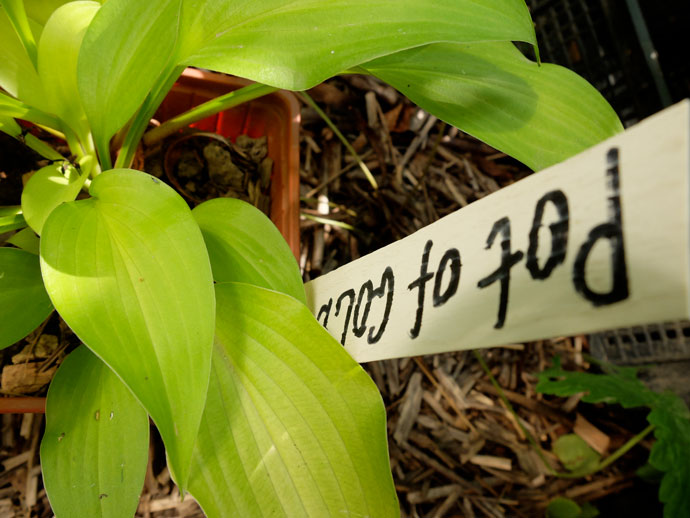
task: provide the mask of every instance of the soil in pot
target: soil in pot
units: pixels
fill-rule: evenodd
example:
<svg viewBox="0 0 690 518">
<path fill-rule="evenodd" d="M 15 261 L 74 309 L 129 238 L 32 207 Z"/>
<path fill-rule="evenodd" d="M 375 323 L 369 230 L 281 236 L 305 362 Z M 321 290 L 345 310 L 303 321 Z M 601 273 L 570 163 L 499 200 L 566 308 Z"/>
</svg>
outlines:
<svg viewBox="0 0 690 518">
<path fill-rule="evenodd" d="M 192 206 L 212 198 L 225 197 L 237 198 L 252 204 L 270 217 L 271 203 L 271 180 L 273 169 L 273 159 L 268 157 L 267 140 L 266 136 L 254 139 L 246 135 L 239 135 L 234 143 L 215 133 L 195 131 L 191 129 L 182 135 L 169 138 L 153 149 L 144 149 L 144 169 L 157 176 L 161 176 L 188 200 Z"/>
</svg>

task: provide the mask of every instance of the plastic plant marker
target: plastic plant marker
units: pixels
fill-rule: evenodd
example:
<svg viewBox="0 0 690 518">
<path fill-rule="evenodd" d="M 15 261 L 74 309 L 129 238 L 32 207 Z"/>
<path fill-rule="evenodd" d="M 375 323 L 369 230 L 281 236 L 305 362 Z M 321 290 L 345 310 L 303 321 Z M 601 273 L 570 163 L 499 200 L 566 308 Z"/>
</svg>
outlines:
<svg viewBox="0 0 690 518">
<path fill-rule="evenodd" d="M 369 60 L 404 49 L 439 41 L 465 42 L 494 40 L 536 42 L 532 21 L 523 0 L 455 0 L 451 2 L 440 2 L 433 0 L 400 0 L 393 2 L 382 0 L 352 0 L 345 2 L 302 0 L 287 2 L 283 0 L 267 0 L 260 2 L 206 2 L 202 0 L 182 1 L 181 42 L 178 51 L 180 63 L 237 75 L 276 87 L 290 89 L 307 89 L 336 74 Z"/>
<path fill-rule="evenodd" d="M 390 471 L 385 430 L 385 412 L 378 391 L 370 378 L 325 331 L 310 314 L 306 307 L 291 297 L 258 287 L 237 283 L 216 284 L 217 308 L 216 339 L 209 393 L 195 452 L 189 489 L 209 517 L 234 516 L 316 517 L 331 516 L 370 516 L 380 518 L 400 516 Z"/>
<path fill-rule="evenodd" d="M 38 256 L 27 251 L 11 248 L 0 248 L 0 349 L 4 348 L 23 338 L 39 325 L 49 316 L 53 309 L 49 298 L 43 285 Z"/>
<path fill-rule="evenodd" d="M 279 291 L 294 297 L 301 302 L 307 303 L 299 268 L 289 247 L 274 224 L 259 210 L 250 204 L 236 199 L 226 198 L 218 198 L 201 204 L 191 211 L 202 231 L 211 262 L 215 282 L 242 282 Z"/>
<path fill-rule="evenodd" d="M 59 517 L 117 518 L 134 515 L 143 486 L 148 458 L 149 424 L 147 413 L 125 385 L 103 362 L 84 346 L 80 346 L 67 357 L 57 372 L 49 388 L 46 405 L 46 427 L 41 446 L 41 462 L 43 479 L 53 512 Z"/>
<path fill-rule="evenodd" d="M 29 225 L 37 234 L 41 234 L 45 221 L 53 210 L 62 203 L 75 200 L 83 184 L 76 169 L 64 162 L 49 165 L 42 168 L 30 177 L 22 193 L 22 209 L 24 217 Z"/>
<path fill-rule="evenodd" d="M 411 235 L 304 284 L 310 309 L 330 332 L 360 362 L 483 347 L 655 322 L 688 318 L 690 227 L 688 219 L 690 183 L 690 101 L 685 101 L 561 163 L 523 179 L 446 216 Z M 463 161 L 446 155 L 462 168 Z"/>
<path fill-rule="evenodd" d="M 205 401 L 209 375 L 215 313 L 215 302 L 210 264 L 201 233 L 184 200 L 169 187 L 150 175 L 135 170 L 110 170 L 96 177 L 90 187 L 91 198 L 60 205 L 47 219 L 41 239 L 41 266 L 46 288 L 60 314 L 81 340 L 114 370 L 133 392 L 156 423 L 166 446 L 171 472 L 181 489 L 185 488 L 192 451 Z"/>
<path fill-rule="evenodd" d="M 434 44 L 392 54 L 363 65 L 364 69 L 392 85 L 418 105 L 442 119 L 523 162 L 534 170 L 540 170 L 566 159 L 622 131 L 623 127 L 614 111 L 594 87 L 568 69 L 552 64 L 538 64 L 525 58 L 511 42 L 484 42 L 471 44 Z"/>
</svg>

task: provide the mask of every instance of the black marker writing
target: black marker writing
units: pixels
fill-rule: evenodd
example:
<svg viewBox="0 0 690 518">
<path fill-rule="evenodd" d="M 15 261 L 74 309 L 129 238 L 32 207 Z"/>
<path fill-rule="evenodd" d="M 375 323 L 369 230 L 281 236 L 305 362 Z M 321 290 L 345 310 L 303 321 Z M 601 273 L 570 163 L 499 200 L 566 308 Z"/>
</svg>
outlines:
<svg viewBox="0 0 690 518">
<path fill-rule="evenodd" d="M 344 345 L 347 334 L 350 318 L 351 313 L 354 302 L 355 297 L 355 293 L 353 289 L 348 289 L 340 295 L 337 301 L 336 306 L 335 316 L 337 317 L 339 315 L 342 301 L 345 296 L 349 297 L 350 301 L 348 305 L 344 324 L 343 331 L 340 342 Z"/>
<path fill-rule="evenodd" d="M 569 214 L 567 198 L 561 190 L 555 190 L 546 194 L 538 201 L 535 211 L 532 227 L 529 234 L 529 244 L 526 261 L 526 265 L 533 279 L 545 280 L 549 277 L 553 270 L 565 260 L 567 246 L 569 226 Z M 549 225 L 551 236 L 551 252 L 543 268 L 539 267 L 537 256 L 539 244 L 539 230 L 542 225 L 545 206 L 549 202 L 553 203 L 558 213 L 558 221 Z"/>
<path fill-rule="evenodd" d="M 410 337 L 413 339 L 419 336 L 422 324 L 426 290 L 426 283 L 430 281 L 436 275 L 433 290 L 433 306 L 438 307 L 446 303 L 457 291 L 459 285 L 461 266 L 460 253 L 457 249 L 453 248 L 446 250 L 440 261 L 436 274 L 428 270 L 430 253 L 433 245 L 433 240 L 427 240 L 422 256 L 419 277 L 409 284 L 408 290 L 418 289 L 417 306 L 414 325 L 410 332 Z M 450 274 L 450 278 L 444 291 L 441 293 L 444 275 L 448 267 Z"/>
<path fill-rule="evenodd" d="M 457 249 L 451 248 L 445 252 L 439 264 L 434 285 L 433 298 L 433 306 L 438 307 L 444 304 L 451 297 L 456 293 L 459 284 L 461 267 L 460 253 Z M 445 270 L 450 263 L 450 278 L 448 286 L 444 292 L 440 293 L 443 278 Z"/>
<path fill-rule="evenodd" d="M 352 288 L 345 291 L 336 300 L 335 317 L 339 316 L 344 299 L 349 298 L 340 342 L 344 346 L 347 336 L 351 314 L 353 319 L 353 332 L 358 339 L 363 336 L 367 329 L 367 324 L 373 300 L 385 297 L 385 304 L 382 317 L 377 331 L 375 326 L 370 326 L 366 342 L 373 344 L 379 341 L 383 335 L 390 317 L 393 303 L 395 279 L 392 268 L 388 265 L 382 275 L 379 287 L 374 289 L 372 280 L 365 281 L 360 288 L 357 298 L 355 300 L 355 292 Z M 330 312 L 332 308 L 333 299 L 331 298 L 326 304 L 322 305 L 318 313 L 317 320 L 321 321 L 323 316 L 322 325 L 327 329 Z M 352 315 L 353 307 L 355 313 Z"/>
<path fill-rule="evenodd" d="M 356 337 L 362 337 L 366 330 L 366 321 L 368 317 L 371 306 L 373 294 L 373 284 L 371 280 L 367 280 L 361 287 L 359 293 L 353 319 L 353 331 Z M 360 311 L 362 308 L 362 303 L 364 298 L 366 292 L 366 301 L 360 324 Z"/>
<path fill-rule="evenodd" d="M 617 148 L 612 148 L 607 154 L 607 173 L 608 187 L 611 192 L 608 202 L 609 221 L 593 228 L 589 233 L 587 239 L 578 251 L 573 268 L 573 280 L 576 291 L 595 306 L 607 305 L 624 300 L 629 297 L 629 290 L 623 238 L 619 176 L 619 152 Z M 601 239 L 608 239 L 611 247 L 612 286 L 609 292 L 603 293 L 592 290 L 587 284 L 585 272 L 587 259 L 596 242 Z"/>
<path fill-rule="evenodd" d="M 502 233 L 501 246 L 501 264 L 493 273 L 478 282 L 478 288 L 484 288 L 492 284 L 497 281 L 500 281 L 500 288 L 498 318 L 494 327 L 497 329 L 502 328 L 505 322 L 507 308 L 509 296 L 510 269 L 521 260 L 524 255 L 522 251 L 511 252 L 511 238 L 510 221 L 506 216 L 495 222 L 489 235 L 487 241 L 486 250 L 491 248 L 498 234 Z"/>
<path fill-rule="evenodd" d="M 372 292 L 373 295 L 377 297 L 383 297 L 385 291 L 386 295 L 386 299 L 384 312 L 378 331 L 374 334 L 374 327 L 371 327 L 367 336 L 367 341 L 369 344 L 373 344 L 379 341 L 383 335 L 390 317 L 390 313 L 392 308 L 394 292 L 394 277 L 392 268 L 388 266 L 382 275 L 380 287 Z"/>
<path fill-rule="evenodd" d="M 408 289 L 411 290 L 418 288 L 418 304 L 416 312 L 414 327 L 410 331 L 410 337 L 414 339 L 418 336 L 421 328 L 423 313 L 425 294 L 425 284 L 433 278 L 433 273 L 428 273 L 428 265 L 430 252 L 433 245 L 432 241 L 429 239 L 425 245 L 420 268 L 420 276 L 415 280 L 409 284 Z"/>
<path fill-rule="evenodd" d="M 323 319 L 322 324 L 327 330 L 328 326 L 328 320 L 332 306 L 333 300 L 334 299 L 330 298 L 327 304 L 322 305 L 317 315 L 317 320 L 321 322 L 321 316 L 325 314 Z"/>
</svg>

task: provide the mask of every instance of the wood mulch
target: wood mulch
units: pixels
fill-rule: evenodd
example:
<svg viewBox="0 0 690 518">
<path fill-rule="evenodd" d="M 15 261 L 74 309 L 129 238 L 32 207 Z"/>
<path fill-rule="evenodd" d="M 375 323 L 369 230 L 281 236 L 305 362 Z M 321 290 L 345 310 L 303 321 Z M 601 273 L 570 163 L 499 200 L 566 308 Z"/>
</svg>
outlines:
<svg viewBox="0 0 690 518">
<path fill-rule="evenodd" d="M 351 155 L 315 111 L 303 102 L 301 150 L 302 243 L 300 265 L 307 281 L 416 231 L 434 221 L 530 174 L 526 167 L 416 108 L 392 89 L 362 75 L 335 79 L 309 92 L 314 100 L 327 112 L 375 176 L 380 188 L 375 192 Z M 562 479 L 551 476 L 470 351 L 375 362 L 364 365 L 382 393 L 387 410 L 391 464 L 403 518 L 543 517 L 547 502 L 558 495 L 598 506 L 604 515 L 660 516 L 658 507 L 625 513 L 613 511 L 611 498 L 634 490 L 653 506 L 657 488 L 641 489 L 633 471 L 645 463 L 652 443 L 649 438 L 605 470 L 583 479 Z M 619 408 L 580 404 L 578 396 L 566 399 L 545 397 L 535 392 L 536 376 L 558 353 L 567 369 L 587 369 L 588 337 L 578 336 L 486 349 L 481 352 L 524 426 L 537 438 L 553 468 L 564 470 L 550 450 L 555 439 L 566 433 L 578 433 L 597 450 L 609 454 L 644 427 L 644 414 L 623 413 Z M 0 517 L 52 517 L 41 479 L 38 454 L 43 415 L 3 415 L 0 439 Z M 152 440 L 150 465 L 137 517 L 199 517 L 203 515 L 191 497 L 182 502 L 168 474 L 159 440 Z M 34 359 L 53 366 L 71 345 L 70 332 L 51 321 L 46 328 L 54 338 L 29 337 L 36 342 L 50 342 L 48 357 Z"/>
</svg>

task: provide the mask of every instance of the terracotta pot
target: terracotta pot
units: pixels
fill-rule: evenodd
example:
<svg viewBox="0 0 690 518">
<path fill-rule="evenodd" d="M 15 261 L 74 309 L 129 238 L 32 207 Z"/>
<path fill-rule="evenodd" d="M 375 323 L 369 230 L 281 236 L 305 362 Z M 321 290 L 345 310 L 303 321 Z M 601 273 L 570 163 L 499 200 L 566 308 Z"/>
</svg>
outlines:
<svg viewBox="0 0 690 518">
<path fill-rule="evenodd" d="M 271 218 L 290 246 L 297 259 L 299 255 L 299 143 L 300 109 L 296 99 L 291 93 L 279 91 L 194 123 L 192 127 L 219 134 L 234 141 L 241 133 L 256 138 L 266 135 L 268 142 L 268 154 L 274 161 L 271 189 Z M 164 121 L 206 101 L 249 84 L 247 80 L 194 69 L 187 69 L 173 87 L 156 114 L 157 120 Z M 0 413 L 45 413 L 45 397 L 0 397 Z"/>
<path fill-rule="evenodd" d="M 191 125 L 199 130 L 217 133 L 233 141 L 241 134 L 256 138 L 266 135 L 268 142 L 268 155 L 274 162 L 271 186 L 271 219 L 279 229 L 290 246 L 295 257 L 299 258 L 299 137 L 300 115 L 299 104 L 292 93 L 279 91 L 207 118 Z M 166 98 L 155 115 L 158 120 L 164 121 L 208 100 L 250 84 L 249 81 L 225 75 L 190 68 L 185 71 Z"/>
<path fill-rule="evenodd" d="M 45 397 L 8 397 L 4 398 L 0 398 L 0 414 L 9 413 L 45 413 Z"/>
</svg>

